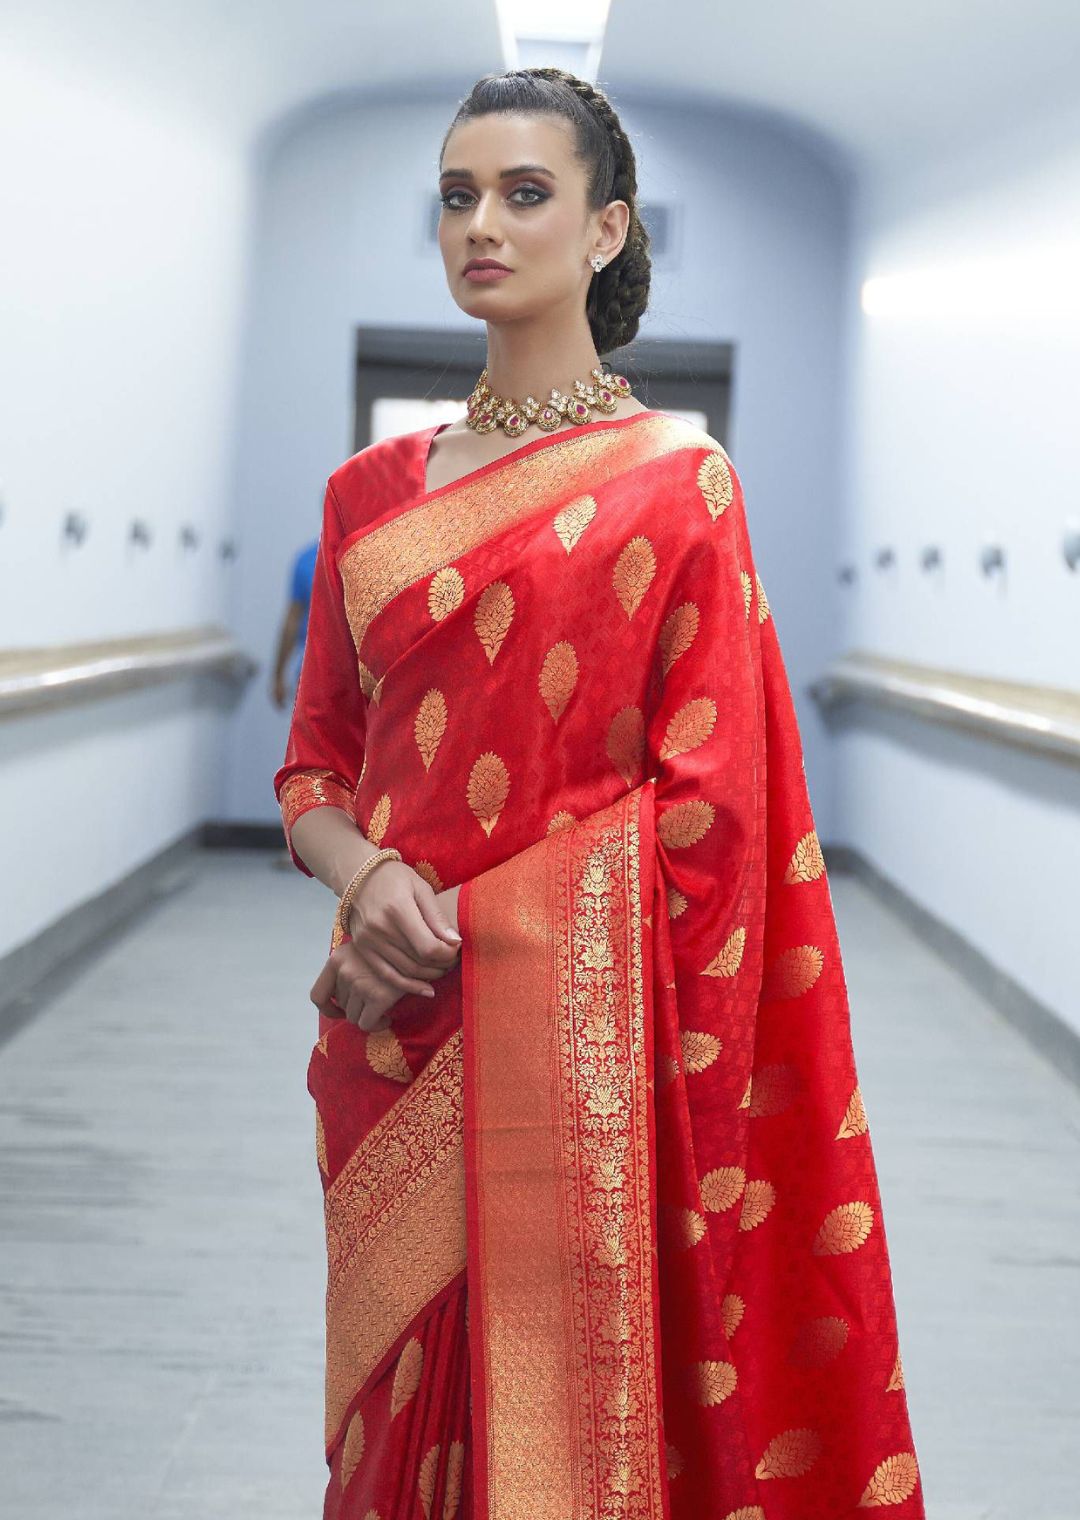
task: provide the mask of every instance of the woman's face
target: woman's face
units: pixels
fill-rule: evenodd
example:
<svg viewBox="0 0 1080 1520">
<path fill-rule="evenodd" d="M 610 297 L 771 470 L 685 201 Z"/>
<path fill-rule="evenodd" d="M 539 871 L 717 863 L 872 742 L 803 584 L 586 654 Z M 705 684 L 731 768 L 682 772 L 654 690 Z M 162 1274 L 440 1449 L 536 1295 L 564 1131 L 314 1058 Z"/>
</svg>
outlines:
<svg viewBox="0 0 1080 1520">
<path fill-rule="evenodd" d="M 587 213 L 585 170 L 572 153 L 571 127 L 553 116 L 491 114 L 456 125 L 447 140 L 439 186 L 443 204 L 439 225 L 439 239 L 450 291 L 459 307 L 469 315 L 495 322 L 530 317 L 565 302 L 583 311 L 586 290 L 593 273 L 588 260 L 595 251 L 603 252 L 606 264 L 621 248 L 628 209 L 625 202 L 612 202 L 606 211 Z M 498 260 L 509 273 L 486 281 L 468 278 L 464 265 L 474 258 Z"/>
</svg>

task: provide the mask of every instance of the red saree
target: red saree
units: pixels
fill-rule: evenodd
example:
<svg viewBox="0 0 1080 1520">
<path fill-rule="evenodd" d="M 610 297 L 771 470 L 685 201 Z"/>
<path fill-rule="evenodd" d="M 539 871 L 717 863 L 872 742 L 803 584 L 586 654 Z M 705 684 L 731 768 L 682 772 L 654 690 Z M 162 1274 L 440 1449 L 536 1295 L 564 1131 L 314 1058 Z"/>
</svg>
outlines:
<svg viewBox="0 0 1080 1520">
<path fill-rule="evenodd" d="M 826 875 L 806 790 L 798 731 L 774 623 L 752 556 L 739 478 L 716 440 L 655 410 L 545 434 L 441 490 L 423 489 L 430 428 L 370 446 L 329 479 L 306 651 L 285 761 L 274 780 L 286 831 L 309 806 L 340 806 L 376 845 L 393 844 L 436 891 L 459 882 L 460 959 L 428 1000 L 408 995 L 379 1034 L 325 1018 L 309 1064 L 328 1243 L 326 1432 L 328 1520 L 838 1520 L 884 1506 L 902 1520 L 925 1516 L 899 1355 L 891 1276 L 873 1155 L 851 1045 L 848 1001 Z"/>
</svg>

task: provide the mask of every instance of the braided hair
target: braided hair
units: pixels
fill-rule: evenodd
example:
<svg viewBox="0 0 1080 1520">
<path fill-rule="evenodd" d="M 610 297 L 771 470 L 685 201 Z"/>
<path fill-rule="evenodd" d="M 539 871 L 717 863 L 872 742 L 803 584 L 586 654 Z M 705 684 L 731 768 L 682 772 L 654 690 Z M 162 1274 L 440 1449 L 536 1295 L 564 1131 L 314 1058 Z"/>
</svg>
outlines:
<svg viewBox="0 0 1080 1520">
<path fill-rule="evenodd" d="M 488 74 L 479 79 L 460 106 L 443 139 L 443 151 L 456 124 L 488 114 L 550 114 L 565 117 L 573 127 L 576 156 L 587 170 L 586 201 L 589 211 L 600 210 L 612 200 L 624 200 L 631 211 L 626 238 L 619 254 L 591 279 L 586 311 L 597 355 L 607 354 L 633 340 L 648 302 L 651 279 L 650 238 L 638 214 L 636 163 L 633 149 L 615 111 L 605 94 L 591 83 L 561 68 L 544 66 Z"/>
</svg>

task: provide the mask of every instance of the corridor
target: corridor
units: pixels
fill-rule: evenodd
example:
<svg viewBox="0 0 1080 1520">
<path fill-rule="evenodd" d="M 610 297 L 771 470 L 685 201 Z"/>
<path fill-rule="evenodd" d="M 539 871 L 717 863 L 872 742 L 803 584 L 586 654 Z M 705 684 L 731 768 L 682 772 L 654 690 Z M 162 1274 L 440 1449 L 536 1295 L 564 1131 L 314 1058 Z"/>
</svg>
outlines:
<svg viewBox="0 0 1080 1520">
<path fill-rule="evenodd" d="M 164 895 L 31 1011 L 0 1048 L 4 1094 L 0 1124 L 3 1217 L 0 1460 L 3 1520 L 307 1520 L 319 1513 L 325 1479 L 321 1458 L 323 1238 L 311 1105 L 303 1080 L 315 1019 L 306 993 L 325 955 L 331 896 L 255 851 L 200 852 Z M 931 1520 L 1076 1520 L 1075 1487 L 1067 1456 L 1080 1424 L 1080 1336 L 1075 1315 L 1080 1274 L 1071 1221 L 1080 1169 L 1080 1096 L 851 876 L 831 880 L 851 997 L 855 1047 L 886 1210 L 908 1394 Z"/>
</svg>

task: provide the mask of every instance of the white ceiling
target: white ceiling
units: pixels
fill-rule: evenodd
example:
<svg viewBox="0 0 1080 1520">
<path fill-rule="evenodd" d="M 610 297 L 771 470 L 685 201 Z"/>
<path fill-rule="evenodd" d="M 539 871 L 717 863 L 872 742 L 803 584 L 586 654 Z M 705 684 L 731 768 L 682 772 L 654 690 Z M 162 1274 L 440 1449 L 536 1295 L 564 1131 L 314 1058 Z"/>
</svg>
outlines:
<svg viewBox="0 0 1080 1520">
<path fill-rule="evenodd" d="M 910 169 L 942 153 L 1077 102 L 1080 61 L 1080 0 L 872 0 L 755 0 L 722 4 L 712 0 L 612 0 L 599 76 L 617 103 L 651 97 L 681 103 L 740 105 L 781 117 L 819 139 L 838 160 L 872 175 Z M 411 0 L 395 5 L 366 0 L 0 0 L 0 47 L 113 82 L 119 93 L 151 98 L 160 106 L 196 115 L 206 128 L 248 143 L 293 111 L 336 94 L 445 93 L 449 107 L 478 75 L 503 66 L 494 0 Z"/>
</svg>

